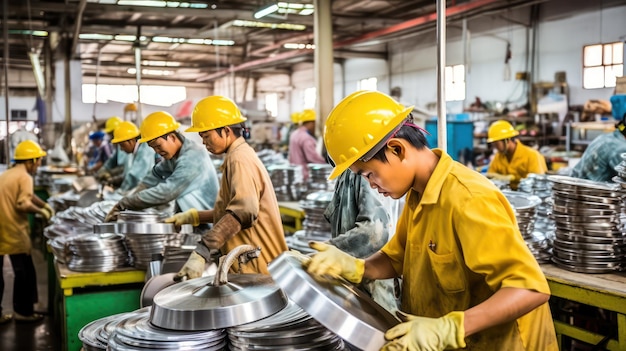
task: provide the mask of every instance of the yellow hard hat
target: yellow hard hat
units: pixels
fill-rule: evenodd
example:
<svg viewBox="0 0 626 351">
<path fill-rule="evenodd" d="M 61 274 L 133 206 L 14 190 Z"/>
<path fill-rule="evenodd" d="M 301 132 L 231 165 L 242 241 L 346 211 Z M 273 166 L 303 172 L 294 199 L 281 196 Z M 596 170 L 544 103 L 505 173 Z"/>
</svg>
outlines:
<svg viewBox="0 0 626 351">
<path fill-rule="evenodd" d="M 147 142 L 174 131 L 180 127 L 180 123 L 177 122 L 171 114 L 163 111 L 160 111 L 149 114 L 143 121 L 140 128 L 141 136 L 140 143 Z"/>
<path fill-rule="evenodd" d="M 498 120 L 491 125 L 488 130 L 488 137 L 487 142 L 490 143 L 497 141 L 511 138 L 520 134 L 508 121 L 504 120 Z"/>
<path fill-rule="evenodd" d="M 40 158 L 46 156 L 47 154 L 37 143 L 31 140 L 27 140 L 21 142 L 16 146 L 13 159 L 16 160 L 27 160 Z"/>
<path fill-rule="evenodd" d="M 358 91 L 346 97 L 331 111 L 324 127 L 323 138 L 328 154 L 336 165 L 328 179 L 334 179 L 380 142 L 403 122 L 414 106 L 405 107 L 386 94 L 376 91 Z"/>
<path fill-rule="evenodd" d="M 111 141 L 111 143 L 118 143 L 136 138 L 140 135 L 140 132 L 136 125 L 131 122 L 127 121 L 122 121 L 119 125 L 114 131 L 114 137 Z"/>
<path fill-rule="evenodd" d="M 237 105 L 229 98 L 222 96 L 209 96 L 199 101 L 194 108 L 191 116 L 192 120 L 192 126 L 184 131 L 186 132 L 202 132 L 245 122 L 247 118 L 243 117 Z"/>
<path fill-rule="evenodd" d="M 137 112 L 137 105 L 134 103 L 128 103 L 130 104 L 125 105 L 124 110 L 126 112 Z"/>
<path fill-rule="evenodd" d="M 291 115 L 291 120 L 293 124 L 299 124 L 300 120 L 300 115 L 301 117 L 302 112 L 293 112 Z"/>
<path fill-rule="evenodd" d="M 315 121 L 316 119 L 316 115 L 314 110 L 312 109 L 306 109 L 301 112 L 301 113 L 299 121 L 301 123 L 312 121 Z"/>
<path fill-rule="evenodd" d="M 104 131 L 105 133 L 109 133 L 113 132 L 122 121 L 122 119 L 120 117 L 114 116 L 112 117 L 111 117 L 106 121 Z"/>
</svg>

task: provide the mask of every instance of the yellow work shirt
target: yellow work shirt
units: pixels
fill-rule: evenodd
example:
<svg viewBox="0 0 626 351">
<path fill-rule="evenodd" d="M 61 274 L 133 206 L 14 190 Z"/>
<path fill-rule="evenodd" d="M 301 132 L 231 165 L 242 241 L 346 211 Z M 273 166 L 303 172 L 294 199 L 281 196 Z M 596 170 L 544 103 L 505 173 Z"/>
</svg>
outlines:
<svg viewBox="0 0 626 351">
<path fill-rule="evenodd" d="M 452 160 L 450 156 L 438 149 L 433 149 L 440 159 L 420 200 L 420 194 L 411 190 L 407 195 L 405 207 L 398 223 L 396 233 L 381 251 L 389 257 L 397 274 L 403 275 L 402 310 L 415 315 L 436 318 L 440 317 L 452 311 L 464 311 L 485 301 L 499 289 L 508 287 L 533 290 L 546 294 L 550 293 L 547 281 L 538 264 L 526 245 L 519 230 L 514 213 L 505 196 L 485 177 L 461 164 Z M 549 307 L 546 303 L 515 321 L 490 328 L 466 338 L 467 349 L 471 350 L 544 351 L 559 350 Z"/>
<path fill-rule="evenodd" d="M 224 255 L 239 245 L 247 244 L 261 248 L 260 257 L 247 264 L 242 266 L 242 273 L 259 273 L 268 274 L 267 264 L 280 254 L 288 249 L 284 236 L 282 222 L 278 204 L 273 186 L 267 170 L 251 147 L 240 136 L 229 148 L 225 155 L 224 161 L 221 167 L 222 175 L 220 186 L 214 209 L 215 223 L 228 212 L 232 212 L 241 222 L 242 230 L 229 240 L 225 244 L 220 250 Z M 233 272 L 238 270 L 236 262 L 233 266 Z"/>
<path fill-rule="evenodd" d="M 518 140 L 516 140 L 516 147 L 514 152 L 510 161 L 504 153 L 498 152 L 495 156 L 488 169 L 487 173 L 497 173 L 503 175 L 511 175 L 515 178 L 511 181 L 510 185 L 512 189 L 516 190 L 521 179 L 526 178 L 530 173 L 543 174 L 547 173 L 547 167 L 545 159 L 537 150 L 523 144 Z"/>
<path fill-rule="evenodd" d="M 28 173 L 24 164 L 17 164 L 0 175 L 0 255 L 21 254 L 30 254 L 32 246 L 31 242 L 28 218 L 28 214 L 17 210 L 17 205 L 26 201 L 30 202 L 33 195 L 33 180 L 30 174 Z"/>
</svg>

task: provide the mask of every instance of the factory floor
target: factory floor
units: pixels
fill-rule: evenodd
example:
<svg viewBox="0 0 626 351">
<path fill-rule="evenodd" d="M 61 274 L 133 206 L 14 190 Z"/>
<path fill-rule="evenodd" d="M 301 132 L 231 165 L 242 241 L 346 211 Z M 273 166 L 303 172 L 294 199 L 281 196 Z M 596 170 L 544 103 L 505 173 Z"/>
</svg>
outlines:
<svg viewBox="0 0 626 351">
<path fill-rule="evenodd" d="M 61 351 L 61 342 L 60 331 L 53 323 L 50 317 L 48 305 L 48 280 L 46 263 L 40 250 L 35 249 L 33 252 L 33 260 L 36 269 L 39 301 L 35 306 L 35 311 L 40 314 L 44 315 L 44 320 L 33 323 L 16 322 L 13 320 L 4 324 L 0 324 L 0 350 L 5 351 L 35 351 L 44 350 Z M 12 313 L 13 282 L 14 276 L 11 264 L 8 256 L 4 256 L 3 274 L 5 282 L 5 286 L 2 298 L 2 313 Z M 35 243 L 33 246 L 37 248 L 42 246 Z"/>
</svg>

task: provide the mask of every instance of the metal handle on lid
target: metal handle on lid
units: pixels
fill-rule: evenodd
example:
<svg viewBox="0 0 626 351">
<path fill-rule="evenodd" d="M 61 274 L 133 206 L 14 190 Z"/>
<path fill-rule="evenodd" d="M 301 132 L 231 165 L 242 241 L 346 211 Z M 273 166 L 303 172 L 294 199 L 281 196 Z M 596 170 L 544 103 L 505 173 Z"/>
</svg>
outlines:
<svg viewBox="0 0 626 351">
<path fill-rule="evenodd" d="M 250 260 L 258 257 L 261 249 L 250 245 L 240 245 L 232 250 L 225 256 L 221 258 L 213 282 L 213 286 L 218 286 L 223 285 L 228 283 L 227 276 L 228 276 L 228 272 L 235 260 L 238 260 L 240 265 L 249 262 Z"/>
</svg>

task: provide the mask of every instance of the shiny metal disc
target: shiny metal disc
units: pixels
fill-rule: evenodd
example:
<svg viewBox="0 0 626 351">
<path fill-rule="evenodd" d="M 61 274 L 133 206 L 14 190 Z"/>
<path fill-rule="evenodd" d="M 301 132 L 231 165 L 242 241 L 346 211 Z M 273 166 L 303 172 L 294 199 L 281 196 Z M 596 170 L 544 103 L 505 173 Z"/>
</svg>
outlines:
<svg viewBox="0 0 626 351">
<path fill-rule="evenodd" d="M 270 273 L 276 282 L 292 300 L 319 322 L 351 344 L 365 351 L 379 350 L 385 343 L 384 334 L 388 329 L 400 323 L 395 317 L 359 290 L 349 283 L 336 280 L 328 281 L 323 281 L 315 279 L 303 268 L 301 258 L 290 252 L 284 252 L 271 262 L 268 267 Z"/>
<path fill-rule="evenodd" d="M 154 297 L 150 321 L 156 326 L 167 329 L 180 330 L 200 330 L 219 329 L 252 322 L 269 316 L 279 311 L 285 307 L 288 301 L 284 294 L 269 276 L 260 274 L 228 274 L 228 283 L 218 286 L 213 285 L 214 276 L 194 279 L 170 286 L 157 293 Z"/>
</svg>

